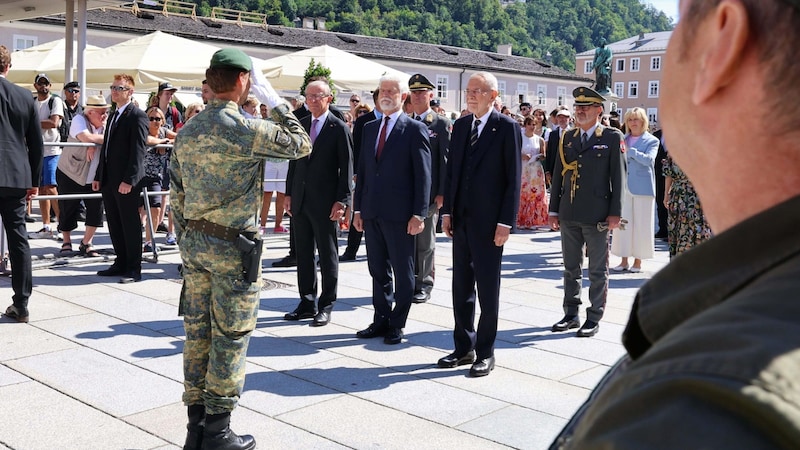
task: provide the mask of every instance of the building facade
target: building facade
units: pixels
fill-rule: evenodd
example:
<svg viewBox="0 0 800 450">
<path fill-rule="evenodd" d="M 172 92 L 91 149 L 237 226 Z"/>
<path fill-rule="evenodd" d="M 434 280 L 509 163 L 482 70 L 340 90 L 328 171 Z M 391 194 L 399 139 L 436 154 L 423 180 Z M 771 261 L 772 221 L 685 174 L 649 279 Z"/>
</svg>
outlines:
<svg viewBox="0 0 800 450">
<path fill-rule="evenodd" d="M 512 55 L 510 46 L 500 46 L 498 53 L 415 42 L 326 31 L 324 25 L 314 20 L 302 21 L 302 26 L 296 28 L 231 22 L 217 19 L 165 14 L 154 11 L 137 11 L 130 8 L 107 8 L 87 11 L 87 44 L 104 47 L 159 30 L 167 33 L 216 45 L 236 47 L 255 57 L 266 59 L 320 45 L 328 45 L 377 62 L 407 73 L 421 73 L 436 84 L 436 95 L 448 112 L 458 112 L 465 108 L 464 89 L 470 76 L 477 71 L 489 71 L 498 77 L 501 100 L 516 113 L 521 102 L 528 102 L 549 111 L 560 105 L 573 106 L 571 92 L 575 87 L 588 85 L 591 80 L 584 76 L 567 71 L 538 60 Z M 0 23 L 0 43 L 11 49 L 18 50 L 63 38 L 65 23 L 63 15 Z M 344 106 L 351 93 L 344 91 L 337 96 L 337 103 Z M 369 92 L 356 92 L 365 100 L 372 101 Z M 298 92 L 284 91 L 285 96 Z"/>
<path fill-rule="evenodd" d="M 644 108 L 647 112 L 652 129 L 659 129 L 659 101 L 664 55 L 672 31 L 663 32 L 645 33 L 606 45 L 612 50 L 612 78 L 611 89 L 619 99 L 617 106 L 623 113 L 635 107 Z M 594 49 L 576 55 L 576 75 L 594 78 L 592 63 L 594 58 Z"/>
</svg>

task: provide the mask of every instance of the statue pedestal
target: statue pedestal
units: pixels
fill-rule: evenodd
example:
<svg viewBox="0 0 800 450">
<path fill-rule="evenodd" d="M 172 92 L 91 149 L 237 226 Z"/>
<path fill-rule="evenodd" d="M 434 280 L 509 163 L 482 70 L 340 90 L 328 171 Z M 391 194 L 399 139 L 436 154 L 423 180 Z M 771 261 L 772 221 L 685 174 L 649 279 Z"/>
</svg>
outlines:
<svg viewBox="0 0 800 450">
<path fill-rule="evenodd" d="M 613 92 L 601 93 L 607 100 L 603 103 L 604 109 L 604 113 L 609 113 L 614 110 L 618 109 L 618 103 L 621 97 L 616 96 Z"/>
</svg>

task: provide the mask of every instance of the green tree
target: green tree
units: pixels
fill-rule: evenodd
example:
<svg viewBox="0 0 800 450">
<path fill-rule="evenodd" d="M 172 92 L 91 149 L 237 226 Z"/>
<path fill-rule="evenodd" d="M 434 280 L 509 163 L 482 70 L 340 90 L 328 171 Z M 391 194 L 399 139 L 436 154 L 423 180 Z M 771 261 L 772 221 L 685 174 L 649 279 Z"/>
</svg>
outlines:
<svg viewBox="0 0 800 450">
<path fill-rule="evenodd" d="M 332 102 L 335 104 L 336 96 L 336 91 L 331 80 L 331 70 L 312 58 L 304 74 L 304 80 L 300 90 L 301 95 L 305 95 L 305 89 L 310 82 L 321 77 L 327 80 L 333 96 Z"/>
</svg>

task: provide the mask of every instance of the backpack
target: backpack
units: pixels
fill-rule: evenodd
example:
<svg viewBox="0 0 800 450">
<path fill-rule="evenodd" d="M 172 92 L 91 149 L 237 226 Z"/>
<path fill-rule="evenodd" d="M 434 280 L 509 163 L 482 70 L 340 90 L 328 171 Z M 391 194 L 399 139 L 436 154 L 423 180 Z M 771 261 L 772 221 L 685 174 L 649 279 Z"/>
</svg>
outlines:
<svg viewBox="0 0 800 450">
<path fill-rule="evenodd" d="M 64 112 L 64 116 L 62 116 L 62 119 L 58 128 L 61 143 L 68 141 L 71 118 L 67 118 L 67 105 L 63 103 Z M 48 102 L 48 107 L 52 113 L 54 99 L 59 96 L 52 94 Z"/>
</svg>

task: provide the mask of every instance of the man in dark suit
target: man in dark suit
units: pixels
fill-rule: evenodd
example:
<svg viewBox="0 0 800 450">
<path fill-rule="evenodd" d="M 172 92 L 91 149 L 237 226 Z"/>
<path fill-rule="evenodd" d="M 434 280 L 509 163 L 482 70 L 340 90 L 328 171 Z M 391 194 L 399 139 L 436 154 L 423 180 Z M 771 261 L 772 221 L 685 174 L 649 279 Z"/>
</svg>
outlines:
<svg viewBox="0 0 800 450">
<path fill-rule="evenodd" d="M 375 106 L 373 110 L 355 119 L 352 132 L 353 138 L 353 153 L 354 183 L 357 184 L 357 172 L 361 146 L 363 128 L 368 123 L 372 121 L 383 117 L 380 111 L 378 99 L 380 89 L 378 88 L 373 91 L 373 101 Z M 355 261 L 358 250 L 362 239 L 363 233 L 356 229 L 352 221 L 348 234 L 347 245 L 344 252 L 340 258 L 340 261 Z"/>
<path fill-rule="evenodd" d="M 435 273 L 434 262 L 436 231 L 436 225 L 438 221 L 438 212 L 443 203 L 445 187 L 447 153 L 450 140 L 449 121 L 436 114 L 430 107 L 430 102 L 434 95 L 434 86 L 427 78 L 420 74 L 414 74 L 409 81 L 409 87 L 414 119 L 422 122 L 427 126 L 431 149 L 431 194 L 424 229 L 416 238 L 415 277 L 415 291 L 413 299 L 413 303 L 423 303 L 429 300 L 434 283 Z"/>
<path fill-rule="evenodd" d="M 654 238 L 667 240 L 668 233 L 668 211 L 664 204 L 665 190 L 665 177 L 663 173 L 663 162 L 667 156 L 667 152 L 664 144 L 663 133 L 660 128 L 653 135 L 659 139 L 659 146 L 654 165 L 656 210 L 657 208 L 658 230 Z"/>
<path fill-rule="evenodd" d="M 557 109 L 555 118 L 557 126 L 550 134 L 548 139 L 544 166 L 544 170 L 547 184 L 550 184 L 552 180 L 552 176 L 554 169 L 558 151 L 558 147 L 560 140 L 561 134 L 570 129 L 570 122 L 571 114 L 567 108 L 562 106 Z"/>
<path fill-rule="evenodd" d="M 348 126 L 329 111 L 329 104 L 332 99 L 331 91 L 328 83 L 324 81 L 313 81 L 305 89 L 307 104 L 311 114 L 300 121 L 311 138 L 313 151 L 312 155 L 290 162 L 287 178 L 285 205 L 292 217 L 292 221 L 297 259 L 297 272 L 300 302 L 296 309 L 283 317 L 287 320 L 298 320 L 313 317 L 312 326 L 323 326 L 329 323 L 333 307 L 337 297 L 338 269 L 338 250 L 337 235 L 338 221 L 343 215 L 350 199 L 350 181 L 352 177 L 352 141 Z M 317 285 L 315 255 L 315 244 L 319 252 L 322 283 L 322 289 L 317 306 Z"/>
<path fill-rule="evenodd" d="M 401 109 L 408 92 L 407 80 L 388 75 L 381 78 L 379 102 L 384 118 L 365 125 L 359 161 L 358 178 L 354 199 L 354 226 L 360 231 L 365 231 L 369 271 L 373 281 L 374 321 L 369 327 L 356 333 L 359 338 L 384 337 L 384 342 L 391 345 L 400 343 L 412 301 L 414 285 L 415 236 L 423 230 L 430 197 L 431 159 L 427 127 L 404 114 Z"/>
<path fill-rule="evenodd" d="M 115 75 L 111 88 L 111 97 L 116 106 L 116 113 L 108 119 L 99 165 L 92 187 L 95 191 L 100 190 L 102 194 L 113 247 L 116 254 L 116 261 L 107 269 L 98 271 L 98 276 L 121 276 L 120 283 L 128 283 L 141 280 L 142 231 L 138 208 L 141 189 L 139 183 L 144 176 L 144 157 L 146 150 L 145 143 L 149 130 L 148 119 L 145 113 L 130 101 L 133 96 L 135 83 L 132 77 L 126 74 Z"/>
<path fill-rule="evenodd" d="M 550 225 L 553 230 L 560 230 L 564 265 L 564 318 L 551 327 L 554 332 L 580 327 L 577 337 L 592 337 L 598 332 L 606 301 L 608 286 L 608 241 L 609 231 L 619 226 L 622 207 L 622 195 L 626 182 L 623 136 L 619 131 L 599 123 L 605 99 L 591 88 L 578 87 L 574 91 L 576 128 L 564 134 L 556 155 L 556 163 L 552 180 L 550 204 Z M 582 265 L 585 245 L 589 263 L 589 299 L 592 305 L 587 308 L 587 319 L 581 326 L 578 314 L 581 301 Z"/>
<path fill-rule="evenodd" d="M 9 82 L 5 77 L 11 65 L 11 54 L 5 46 L 0 46 L 0 140 L 2 141 L 3 157 L 0 161 L 0 214 L 7 237 L 9 247 L 8 251 L 12 269 L 13 304 L 6 309 L 5 315 L 21 323 L 29 322 L 28 302 L 32 291 L 32 266 L 25 219 L 27 201 L 33 196 L 37 196 L 43 157 L 43 146 L 38 113 L 30 92 Z"/>
<path fill-rule="evenodd" d="M 272 263 L 272 267 L 292 267 L 297 266 L 296 243 L 295 233 L 291 225 L 289 229 L 290 241 L 290 247 L 289 254 L 283 258 Z M 292 112 L 299 121 L 312 115 L 312 113 L 304 95 L 299 95 L 294 98 L 294 103 L 301 105 Z M 328 113 L 341 120 L 344 121 L 344 117 L 340 109 L 333 105 L 328 105 Z M 328 78 L 321 76 L 310 78 L 309 84 L 318 81 L 322 81 L 328 84 Z M 303 103 L 299 102 L 302 97 Z M 338 246 L 337 248 L 337 256 L 338 254 Z M 285 196 L 284 201 L 285 204 Z"/>
<path fill-rule="evenodd" d="M 495 366 L 494 349 L 498 318 L 501 262 L 504 245 L 516 220 L 519 205 L 521 132 L 518 122 L 497 112 L 492 106 L 498 94 L 498 83 L 495 76 L 486 72 L 477 72 L 470 77 L 466 91 L 467 107 L 472 114 L 455 121 L 450 145 L 445 196 L 442 211 L 442 227 L 447 236 L 453 238 L 453 310 L 455 322 L 453 335 L 455 351 L 438 360 L 438 366 L 447 368 L 471 363 L 470 375 L 475 377 L 488 375 Z M 476 332 L 474 324 L 476 296 L 476 284 L 481 313 Z"/>
</svg>

